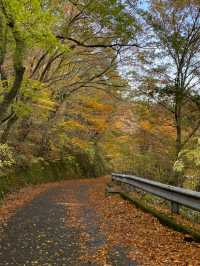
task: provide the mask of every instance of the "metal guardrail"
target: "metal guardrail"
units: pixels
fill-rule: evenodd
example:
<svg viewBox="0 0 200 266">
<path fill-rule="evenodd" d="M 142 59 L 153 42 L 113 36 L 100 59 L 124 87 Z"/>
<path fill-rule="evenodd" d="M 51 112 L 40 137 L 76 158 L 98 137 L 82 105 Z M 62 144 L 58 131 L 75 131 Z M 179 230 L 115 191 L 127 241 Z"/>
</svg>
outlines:
<svg viewBox="0 0 200 266">
<path fill-rule="evenodd" d="M 190 190 L 172 186 L 153 181 L 145 179 L 140 177 L 115 173 L 113 173 L 112 176 L 112 180 L 120 182 L 150 193 L 170 201 L 172 203 L 171 205 L 171 209 L 173 213 L 179 213 L 179 206 L 182 205 L 197 211 L 200 211 L 200 192 L 198 192 Z"/>
</svg>

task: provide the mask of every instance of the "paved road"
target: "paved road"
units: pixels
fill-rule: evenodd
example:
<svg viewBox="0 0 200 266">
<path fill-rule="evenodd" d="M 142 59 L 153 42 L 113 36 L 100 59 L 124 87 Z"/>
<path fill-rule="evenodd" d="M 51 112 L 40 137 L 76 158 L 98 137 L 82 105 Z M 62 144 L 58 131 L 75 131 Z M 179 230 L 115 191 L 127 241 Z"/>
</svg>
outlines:
<svg viewBox="0 0 200 266">
<path fill-rule="evenodd" d="M 74 187 L 72 182 L 67 182 L 62 187 L 58 186 L 38 196 L 30 203 L 22 208 L 17 210 L 16 214 L 8 221 L 7 226 L 3 229 L 3 233 L 0 237 L 0 265 L 19 266 L 37 265 L 42 266 L 58 266 L 62 265 L 71 266 L 101 265 L 132 266 L 137 265 L 127 259 L 127 251 L 121 247 L 113 247 L 108 251 L 104 262 L 101 260 L 92 259 L 101 249 L 107 245 L 107 240 L 105 235 L 99 230 L 98 221 L 101 215 L 96 213 L 94 209 L 89 205 L 88 196 L 89 184 L 84 184 L 80 181 L 79 185 Z M 84 259 L 88 256 L 91 259 Z"/>
</svg>

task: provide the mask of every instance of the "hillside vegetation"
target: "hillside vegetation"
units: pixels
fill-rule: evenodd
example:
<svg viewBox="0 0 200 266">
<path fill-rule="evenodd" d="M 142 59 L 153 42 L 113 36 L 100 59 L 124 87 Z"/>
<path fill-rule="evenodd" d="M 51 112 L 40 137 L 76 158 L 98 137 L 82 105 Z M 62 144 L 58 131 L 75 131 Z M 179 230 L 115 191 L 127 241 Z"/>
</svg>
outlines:
<svg viewBox="0 0 200 266">
<path fill-rule="evenodd" d="M 95 177 L 115 171 L 132 173 L 163 182 L 199 190 L 200 186 L 199 174 L 200 168 L 200 142 L 199 138 L 200 116 L 200 9 L 198 0 L 151 0 L 147 1 L 123 0 L 32 0 L 0 0 L 0 196 L 29 183 L 33 184 L 68 178 Z"/>
</svg>

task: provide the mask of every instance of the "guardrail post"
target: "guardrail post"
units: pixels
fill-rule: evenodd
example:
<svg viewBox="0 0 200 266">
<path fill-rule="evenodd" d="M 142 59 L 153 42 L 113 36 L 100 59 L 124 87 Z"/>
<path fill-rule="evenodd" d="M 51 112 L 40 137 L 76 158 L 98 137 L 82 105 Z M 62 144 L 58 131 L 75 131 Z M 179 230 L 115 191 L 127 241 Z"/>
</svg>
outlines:
<svg viewBox="0 0 200 266">
<path fill-rule="evenodd" d="M 172 214 L 179 214 L 180 212 L 180 205 L 179 204 L 175 202 L 171 202 L 171 210 Z"/>
</svg>

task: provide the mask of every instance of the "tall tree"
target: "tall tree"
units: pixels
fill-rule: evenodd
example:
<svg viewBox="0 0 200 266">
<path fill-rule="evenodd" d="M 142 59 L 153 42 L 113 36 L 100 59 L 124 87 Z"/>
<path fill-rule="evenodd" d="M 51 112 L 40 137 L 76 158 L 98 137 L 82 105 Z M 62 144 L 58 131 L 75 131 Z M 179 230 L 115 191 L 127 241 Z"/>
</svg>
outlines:
<svg viewBox="0 0 200 266">
<path fill-rule="evenodd" d="M 200 64 L 200 10 L 196 1 L 188 1 L 152 0 L 148 11 L 142 10 L 141 13 L 146 22 L 146 32 L 148 39 L 146 42 L 146 50 L 141 51 L 137 54 L 141 64 L 139 65 L 140 71 L 139 80 L 139 92 L 144 95 L 151 98 L 153 103 L 158 102 L 169 111 L 173 114 L 176 131 L 176 158 L 185 145 L 187 145 L 192 136 L 197 132 L 200 126 L 200 121 L 199 117 L 200 111 L 200 89 L 199 85 L 200 74 L 199 70 Z M 174 180 L 176 184 L 182 181 Z"/>
</svg>

